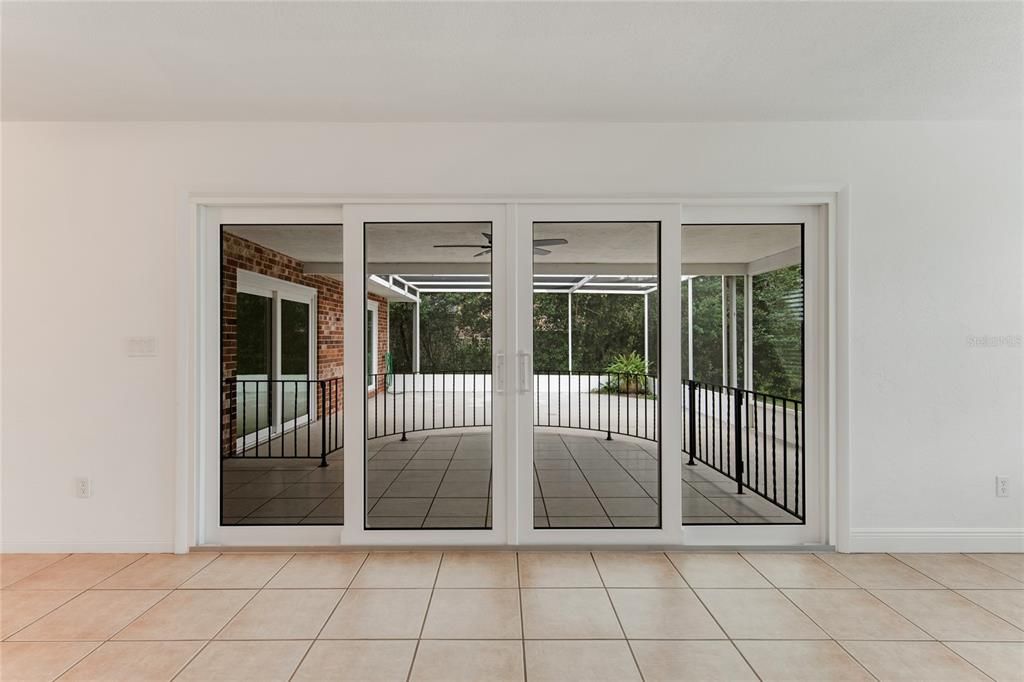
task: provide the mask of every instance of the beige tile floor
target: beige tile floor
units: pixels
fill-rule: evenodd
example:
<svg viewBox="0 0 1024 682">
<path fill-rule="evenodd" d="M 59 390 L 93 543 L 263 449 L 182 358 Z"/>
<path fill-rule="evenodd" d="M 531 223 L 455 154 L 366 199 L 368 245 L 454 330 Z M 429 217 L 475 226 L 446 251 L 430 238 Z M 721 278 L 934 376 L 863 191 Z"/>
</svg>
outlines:
<svg viewBox="0 0 1024 682">
<path fill-rule="evenodd" d="M 5 680 L 420 680 L 887 680 L 1024 680 L 1024 555 L 857 555 L 776 553 L 604 552 L 465 552 L 195 553 L 188 555 L 0 555 L 0 679 Z"/>
</svg>

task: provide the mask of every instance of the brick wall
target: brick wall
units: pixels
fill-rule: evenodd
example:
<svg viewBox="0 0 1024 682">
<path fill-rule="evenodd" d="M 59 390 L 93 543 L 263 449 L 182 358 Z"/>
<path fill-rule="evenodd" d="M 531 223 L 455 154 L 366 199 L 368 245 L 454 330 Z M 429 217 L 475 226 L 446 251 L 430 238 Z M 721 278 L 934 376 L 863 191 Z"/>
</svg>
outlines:
<svg viewBox="0 0 1024 682">
<path fill-rule="evenodd" d="M 223 231 L 221 264 L 222 286 L 222 308 L 221 353 L 223 379 L 233 378 L 237 370 L 237 326 L 236 321 L 237 273 L 239 269 L 317 289 L 317 320 L 316 329 L 317 365 L 314 379 L 341 378 L 344 373 L 343 285 L 340 280 L 329 276 L 304 274 L 301 261 L 232 234 Z M 234 388 L 227 384 L 222 387 L 222 453 L 233 453 L 237 436 L 235 423 L 236 403 Z M 386 300 L 371 293 L 370 298 L 379 302 L 377 372 L 385 372 L 385 355 L 388 345 L 388 309 Z M 340 411 L 342 398 L 339 394 L 336 411 Z M 320 406 L 319 395 L 316 404 Z"/>
</svg>

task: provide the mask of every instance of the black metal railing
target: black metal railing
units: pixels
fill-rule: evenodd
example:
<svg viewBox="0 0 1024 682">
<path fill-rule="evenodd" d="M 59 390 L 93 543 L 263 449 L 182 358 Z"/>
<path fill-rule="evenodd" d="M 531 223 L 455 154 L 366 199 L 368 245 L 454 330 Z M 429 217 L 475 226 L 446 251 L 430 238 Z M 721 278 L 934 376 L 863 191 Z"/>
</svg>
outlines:
<svg viewBox="0 0 1024 682">
<path fill-rule="evenodd" d="M 655 441 L 658 437 L 657 378 L 651 375 L 599 372 L 575 372 L 554 371 L 534 374 L 535 426 L 543 426 L 604 432 L 609 440 L 614 433 Z M 367 388 L 374 393 L 367 404 L 367 439 L 398 435 L 405 439 L 409 433 L 443 429 L 488 426 L 492 424 L 491 374 L 485 370 L 464 372 L 411 373 L 383 373 L 370 375 Z"/>
<path fill-rule="evenodd" d="M 534 374 L 535 409 L 534 426 L 577 429 L 604 432 L 609 441 L 613 434 L 630 436 L 651 441 L 658 441 L 658 379 L 654 375 L 630 373 L 549 371 Z"/>
<path fill-rule="evenodd" d="M 243 458 L 319 458 L 322 466 L 327 466 L 327 456 L 343 446 L 343 380 L 339 378 L 311 379 L 267 379 L 229 378 L 224 381 L 225 396 L 231 408 L 224 425 L 226 432 L 222 440 L 222 457 Z"/>
<path fill-rule="evenodd" d="M 374 392 L 367 405 L 367 438 L 371 439 L 401 434 L 404 441 L 408 433 L 443 429 L 491 426 L 492 419 L 491 375 L 489 371 L 475 371 L 420 373 L 391 373 L 371 374 L 368 379 L 368 390 Z"/>
<path fill-rule="evenodd" d="M 751 491 L 801 520 L 805 519 L 805 498 L 806 476 L 803 402 L 748 390 L 690 380 L 686 383 L 683 397 L 684 431 L 683 437 L 684 451 L 690 456 L 684 464 L 695 465 L 700 462 L 735 481 L 737 495 Z"/>
</svg>

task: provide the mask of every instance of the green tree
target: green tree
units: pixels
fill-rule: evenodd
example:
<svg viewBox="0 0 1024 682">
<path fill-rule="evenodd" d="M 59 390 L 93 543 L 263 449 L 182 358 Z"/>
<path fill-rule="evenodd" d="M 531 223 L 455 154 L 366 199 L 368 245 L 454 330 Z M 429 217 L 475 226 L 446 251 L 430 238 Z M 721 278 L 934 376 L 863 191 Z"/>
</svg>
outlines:
<svg viewBox="0 0 1024 682">
<path fill-rule="evenodd" d="M 490 292 L 431 292 L 420 295 L 420 359 L 422 372 L 486 371 L 491 367 L 492 310 Z M 415 311 L 413 304 L 391 303 L 389 307 L 389 338 L 395 371 L 412 371 L 412 322 Z"/>
<path fill-rule="evenodd" d="M 801 401 L 803 394 L 803 284 L 802 266 L 796 265 L 753 276 L 753 359 L 754 387 L 757 391 Z"/>
</svg>

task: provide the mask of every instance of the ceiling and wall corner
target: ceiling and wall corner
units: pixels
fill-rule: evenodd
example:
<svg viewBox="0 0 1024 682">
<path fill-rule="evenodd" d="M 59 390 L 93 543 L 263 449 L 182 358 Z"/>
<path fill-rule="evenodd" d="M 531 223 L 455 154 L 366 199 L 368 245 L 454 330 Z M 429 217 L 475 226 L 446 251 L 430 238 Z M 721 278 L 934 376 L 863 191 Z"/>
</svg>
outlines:
<svg viewBox="0 0 1024 682">
<path fill-rule="evenodd" d="M 179 243 L 189 193 L 516 195 L 743 194 L 827 186 L 849 187 L 849 232 L 838 275 L 849 291 L 847 323 L 851 525 L 862 550 L 884 548 L 885 538 L 931 537 L 953 551 L 985 538 L 1008 546 L 1024 537 L 1023 358 L 1020 346 L 974 344 L 976 338 L 1011 338 L 1024 328 L 1020 4 L 966 3 L 712 3 L 596 6 L 584 16 L 572 5 L 350 5 L 345 9 L 279 4 L 2 3 L 2 291 L 3 395 L 2 550 L 167 550 L 173 546 L 177 434 Z M 122 341 L 144 334 L 159 340 L 156 357 L 126 358 Z M 85 502 L 70 494 L 73 477 L 91 476 L 95 495 Z M 994 497 L 996 474 L 1020 483 L 1010 498 Z"/>
</svg>

